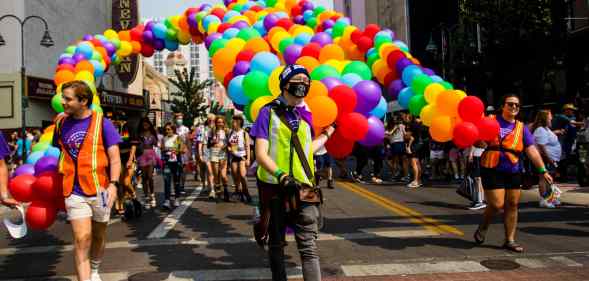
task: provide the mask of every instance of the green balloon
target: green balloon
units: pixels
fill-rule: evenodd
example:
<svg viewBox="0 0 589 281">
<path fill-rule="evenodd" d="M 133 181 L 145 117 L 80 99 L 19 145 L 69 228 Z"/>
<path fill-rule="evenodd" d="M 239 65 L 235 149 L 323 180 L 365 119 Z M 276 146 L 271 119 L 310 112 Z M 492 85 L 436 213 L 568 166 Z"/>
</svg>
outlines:
<svg viewBox="0 0 589 281">
<path fill-rule="evenodd" d="M 283 39 L 279 44 L 279 52 L 283 54 L 286 48 L 291 45 L 294 44 L 294 39 L 291 37 L 290 37 Z"/>
<path fill-rule="evenodd" d="M 222 48 L 225 47 L 228 41 L 228 40 L 221 38 L 219 38 L 212 42 L 209 48 L 209 56 L 212 58 L 215 53 Z"/>
<path fill-rule="evenodd" d="M 326 10 L 326 8 L 322 6 L 318 6 L 314 9 L 313 14 L 315 16 L 317 16 Z"/>
<path fill-rule="evenodd" d="M 251 39 L 261 37 L 261 36 L 258 31 L 253 28 L 246 28 L 242 29 L 238 32 L 237 37 L 242 39 L 246 41 L 246 42 Z"/>
<path fill-rule="evenodd" d="M 198 13 L 197 13 L 195 17 L 196 21 L 199 22 L 203 20 L 206 15 L 207 17 L 208 13 L 206 11 L 202 11 Z"/>
<path fill-rule="evenodd" d="M 76 47 L 76 46 L 71 45 L 67 47 L 65 51 L 65 53 L 70 54 L 74 55 L 73 54 L 75 53 Z"/>
<path fill-rule="evenodd" d="M 379 54 L 376 52 L 373 53 L 367 57 L 367 63 L 370 68 L 372 68 L 372 66 L 379 58 Z"/>
<path fill-rule="evenodd" d="M 372 73 L 370 69 L 364 62 L 358 61 L 352 61 L 344 67 L 342 74 L 353 73 L 358 75 L 364 80 L 370 80 L 372 76 Z"/>
<path fill-rule="evenodd" d="M 117 50 L 121 48 L 120 47 L 121 43 L 119 39 L 115 38 L 114 39 L 110 39 L 110 42 L 115 46 Z"/>
<path fill-rule="evenodd" d="M 393 41 L 389 38 L 385 36 L 380 36 L 376 38 L 375 37 L 374 44 L 375 47 L 378 51 L 380 48 L 383 44 L 392 42 Z"/>
<path fill-rule="evenodd" d="M 429 84 L 433 83 L 433 81 L 428 75 L 424 74 L 420 74 L 416 75 L 411 83 L 411 88 L 414 93 L 418 95 L 420 95 L 424 94 L 425 89 Z"/>
<path fill-rule="evenodd" d="M 452 84 L 446 81 L 444 81 L 440 83 L 446 90 L 453 90 L 454 88 Z"/>
<path fill-rule="evenodd" d="M 317 66 L 311 73 L 311 79 L 314 80 L 321 80 L 327 77 L 331 77 L 340 78 L 340 75 L 336 68 L 333 67 L 329 65 L 323 64 L 324 65 Z"/>
<path fill-rule="evenodd" d="M 172 28 L 168 28 L 166 31 L 166 39 L 172 41 L 177 41 L 177 32 L 176 30 Z"/>
<path fill-rule="evenodd" d="M 314 18 L 310 18 L 306 23 L 306 25 L 312 28 L 315 28 L 316 27 L 318 22 L 317 23 L 317 19 L 313 17 Z"/>
<path fill-rule="evenodd" d="M 240 3 L 236 4 L 232 7 L 232 10 L 239 12 L 241 12 L 241 11 L 243 8 L 243 4 L 238 4 Z"/>
<path fill-rule="evenodd" d="M 252 71 L 246 74 L 242 82 L 242 86 L 245 94 L 252 102 L 259 97 L 263 96 L 272 95 L 267 85 L 269 77 L 264 72 L 258 71 Z"/>
<path fill-rule="evenodd" d="M 32 152 L 43 151 L 47 150 L 49 148 L 50 144 L 46 142 L 42 142 L 35 144 L 32 148 Z"/>
<path fill-rule="evenodd" d="M 102 59 L 102 58 L 101 54 L 97 51 L 93 51 L 92 58 L 90 59 L 97 61 L 101 61 Z"/>
<path fill-rule="evenodd" d="M 266 0 L 265 3 L 266 1 L 266 6 L 269 7 L 274 7 L 277 3 L 279 1 L 275 0 Z"/>
<path fill-rule="evenodd" d="M 251 116 L 251 106 L 252 102 L 251 102 L 246 105 L 245 106 L 243 112 L 247 120 L 252 123 L 254 122 Z"/>
<path fill-rule="evenodd" d="M 409 105 L 409 109 L 411 114 L 415 116 L 419 116 L 421 112 L 421 111 L 427 104 L 424 95 L 418 95 L 416 94 L 410 98 Z"/>
<path fill-rule="evenodd" d="M 336 22 L 332 28 L 332 35 L 334 38 L 341 37 L 343 34 L 344 30 L 346 26 L 347 25 L 343 22 Z"/>
<path fill-rule="evenodd" d="M 62 113 L 64 110 L 62 103 L 62 95 L 63 94 L 59 93 L 53 96 L 51 100 L 51 105 L 55 112 L 56 111 L 58 113 Z"/>
</svg>

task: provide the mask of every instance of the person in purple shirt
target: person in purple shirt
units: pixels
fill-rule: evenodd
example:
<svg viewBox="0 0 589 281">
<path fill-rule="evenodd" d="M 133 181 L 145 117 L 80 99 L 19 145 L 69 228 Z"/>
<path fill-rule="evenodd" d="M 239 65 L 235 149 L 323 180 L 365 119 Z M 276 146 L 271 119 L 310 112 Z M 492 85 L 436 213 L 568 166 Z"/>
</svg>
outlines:
<svg viewBox="0 0 589 281">
<path fill-rule="evenodd" d="M 5 159 L 10 155 L 10 150 L 6 142 L 2 133 L 0 133 L 0 204 L 11 208 L 17 205 L 19 203 L 15 200 L 9 197 L 9 193 L 7 188 L 8 178 L 8 171 L 7 164 Z"/>
<path fill-rule="evenodd" d="M 482 222 L 474 233 L 474 240 L 480 245 L 485 241 L 486 232 L 494 216 L 501 211 L 504 211 L 505 241 L 503 247 L 508 250 L 520 253 L 525 249 L 515 241 L 519 203 L 521 192 L 522 174 L 523 170 L 521 162 L 520 154 L 525 153 L 537 169 L 542 179 L 550 184 L 554 181 L 547 172 L 542 158 L 535 145 L 533 136 L 525 125 L 515 119 L 520 111 L 520 100 L 517 95 L 511 94 L 502 98 L 501 115 L 496 116 L 500 129 L 498 139 L 488 143 L 488 147 L 481 157 L 481 175 L 487 206 L 484 213 Z M 499 157 L 497 162 L 493 162 L 494 156 L 498 153 Z M 519 132 L 513 131 L 517 128 L 521 128 Z"/>
<path fill-rule="evenodd" d="M 73 176 L 71 173 L 64 174 L 68 182 L 74 182 L 73 187 L 64 187 L 64 191 L 72 188 L 72 192 L 65 199 L 66 211 L 73 230 L 74 250 L 74 258 L 78 281 L 101 280 L 98 271 L 104 252 L 104 248 L 106 241 L 106 230 L 113 204 L 116 200 L 119 179 L 121 172 L 121 166 L 120 153 L 118 145 L 121 141 L 118 132 L 110 121 L 99 113 L 95 113 L 90 109 L 93 99 L 93 94 L 89 86 L 83 81 L 66 82 L 62 87 L 62 100 L 65 116 L 58 116 L 56 130 L 53 141 L 60 148 L 62 153 L 69 155 L 70 160 L 66 158 L 63 165 L 74 166 L 76 170 Z M 102 169 L 98 169 L 91 184 L 102 184 L 100 179 L 106 178 L 109 182 L 107 186 L 102 186 L 91 195 L 87 189 L 82 190 L 79 180 L 84 175 L 79 176 L 77 168 L 81 166 L 77 161 L 89 161 L 94 157 L 108 160 L 107 172 Z M 102 143 L 105 151 L 99 150 L 95 147 L 87 148 L 88 145 L 92 146 L 93 132 L 89 130 L 92 123 L 103 126 L 96 130 L 102 130 Z M 91 152 L 95 156 L 78 159 L 82 148 Z"/>
</svg>

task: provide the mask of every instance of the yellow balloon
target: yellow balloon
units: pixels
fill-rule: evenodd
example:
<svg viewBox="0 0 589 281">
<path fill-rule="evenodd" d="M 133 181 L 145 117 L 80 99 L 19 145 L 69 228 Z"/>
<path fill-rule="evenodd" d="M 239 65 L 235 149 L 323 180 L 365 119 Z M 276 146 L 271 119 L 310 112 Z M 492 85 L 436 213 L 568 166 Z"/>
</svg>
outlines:
<svg viewBox="0 0 589 281">
<path fill-rule="evenodd" d="M 248 23 L 249 24 L 251 24 L 250 19 L 248 17 L 244 16 L 235 16 L 230 19 L 229 19 L 228 23 L 233 24 L 237 22 L 238 21 L 244 21 Z"/>
<path fill-rule="evenodd" d="M 225 46 L 225 48 L 231 49 L 235 51 L 236 53 L 236 54 L 243 49 L 246 44 L 246 41 L 240 38 L 235 37 L 235 38 L 230 39 Z"/>
<path fill-rule="evenodd" d="M 271 45 L 274 50 L 279 50 L 279 45 L 282 40 L 290 37 L 290 36 L 287 32 L 283 31 L 278 31 L 280 32 L 275 33 L 271 39 L 270 40 Z"/>
<path fill-rule="evenodd" d="M 92 104 L 94 104 L 98 106 L 102 105 L 101 104 L 100 99 L 98 95 L 94 94 L 93 97 Z"/>
<path fill-rule="evenodd" d="M 258 98 L 251 104 L 250 111 L 250 117 L 251 115 L 253 122 L 257 119 L 259 112 L 263 106 L 264 107 L 267 104 L 273 101 L 276 98 L 273 96 L 263 96 Z"/>
<path fill-rule="evenodd" d="M 75 76 L 75 80 L 79 80 L 88 82 L 93 84 L 94 82 L 94 78 L 93 74 L 86 70 L 85 70 L 78 72 Z"/>
<path fill-rule="evenodd" d="M 112 29 L 108 29 L 103 32 L 104 36 L 108 39 L 119 39 L 118 34 L 117 32 Z"/>
<path fill-rule="evenodd" d="M 53 138 L 53 131 L 52 131 L 42 134 L 39 140 L 40 143 L 47 142 L 51 142 Z"/>
<path fill-rule="evenodd" d="M 210 34 L 217 32 L 218 28 L 220 24 L 219 22 L 214 22 L 209 24 L 207 32 Z"/>
<path fill-rule="evenodd" d="M 392 51 L 398 50 L 400 49 L 393 44 L 391 43 L 385 43 L 380 47 L 379 52 L 379 54 L 382 59 L 386 60 L 388 56 Z"/>
<path fill-rule="evenodd" d="M 450 90 L 446 90 L 439 93 L 436 99 L 436 103 L 438 107 L 439 113 L 448 116 L 453 117 L 458 115 L 458 105 L 460 102 L 466 95 L 463 91 Z"/>
<path fill-rule="evenodd" d="M 314 35 L 314 30 L 311 28 L 307 26 L 303 25 L 294 25 L 294 28 L 291 29 L 292 33 L 291 34 L 295 37 L 300 34 L 302 33 L 306 33 L 312 35 Z"/>
<path fill-rule="evenodd" d="M 133 50 L 131 43 L 127 41 L 121 41 L 121 44 L 119 50 L 116 52 L 119 57 L 123 58 L 129 56 L 132 52 L 132 48 Z"/>
<path fill-rule="evenodd" d="M 438 83 L 431 83 L 431 84 L 427 86 L 424 92 L 424 96 L 426 100 L 429 104 L 435 104 L 438 96 L 441 92 L 445 90 L 444 86 Z"/>
<path fill-rule="evenodd" d="M 333 67 L 341 74 L 346 64 L 345 64 L 341 61 L 333 59 L 329 60 L 328 60 L 322 64 L 326 64 L 329 65 Z"/>
<path fill-rule="evenodd" d="M 192 40 L 191 35 L 189 32 L 183 31 L 179 31 L 177 36 L 179 43 L 185 45 L 191 42 L 191 38 Z"/>
<path fill-rule="evenodd" d="M 169 18 L 169 19 L 173 26 L 177 29 L 179 29 L 179 23 L 180 17 L 179 15 L 175 15 L 170 17 Z"/>
<path fill-rule="evenodd" d="M 421 118 L 423 124 L 429 127 L 430 126 L 433 119 L 436 114 L 436 109 L 435 105 L 431 104 L 428 104 L 422 108 L 422 110 L 420 113 L 420 120 Z"/>
<path fill-rule="evenodd" d="M 279 80 L 279 76 L 282 71 L 284 70 L 284 66 L 282 65 L 273 70 L 269 77 L 268 84 L 271 92 L 274 97 L 277 97 L 281 92 Z"/>
</svg>

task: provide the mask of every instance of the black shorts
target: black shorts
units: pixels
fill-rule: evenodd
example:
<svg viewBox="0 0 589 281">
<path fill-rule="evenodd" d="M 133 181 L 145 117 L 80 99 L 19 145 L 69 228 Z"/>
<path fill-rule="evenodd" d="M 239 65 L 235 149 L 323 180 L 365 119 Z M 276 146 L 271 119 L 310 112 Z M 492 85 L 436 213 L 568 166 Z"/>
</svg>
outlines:
<svg viewBox="0 0 589 281">
<path fill-rule="evenodd" d="M 480 166 L 481 157 L 473 157 L 473 162 L 469 164 L 470 173 L 471 177 L 475 178 L 476 177 L 480 177 L 481 175 L 481 164 Z"/>
<path fill-rule="evenodd" d="M 487 190 L 502 189 L 521 189 L 522 185 L 522 177 L 521 173 L 510 173 L 497 171 L 496 169 L 481 168 L 481 174 L 483 189 Z"/>
<path fill-rule="evenodd" d="M 245 157 L 235 156 L 236 155 L 231 155 L 230 160 L 231 163 L 238 163 L 246 160 Z"/>
</svg>

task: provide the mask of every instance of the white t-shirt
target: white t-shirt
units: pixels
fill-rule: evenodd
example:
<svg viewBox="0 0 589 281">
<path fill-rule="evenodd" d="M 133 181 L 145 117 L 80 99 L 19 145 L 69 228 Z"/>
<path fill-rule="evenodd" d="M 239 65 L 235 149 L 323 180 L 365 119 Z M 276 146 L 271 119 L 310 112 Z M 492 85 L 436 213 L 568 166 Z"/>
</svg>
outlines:
<svg viewBox="0 0 589 281">
<path fill-rule="evenodd" d="M 535 129 L 534 134 L 534 139 L 537 144 L 543 145 L 549 158 L 554 161 L 561 161 L 562 149 L 560 143 L 557 136 L 549 128 L 543 127 L 539 127 Z"/>
<path fill-rule="evenodd" d="M 402 142 L 404 141 L 405 127 L 405 125 L 401 124 L 397 125 L 391 131 L 387 132 L 390 136 L 389 135 L 390 141 L 391 143 Z"/>
<path fill-rule="evenodd" d="M 244 157 L 248 154 L 246 154 L 245 141 L 245 137 L 246 132 L 242 129 L 238 131 L 232 131 L 229 138 L 229 146 L 233 155 L 239 157 Z"/>
</svg>

